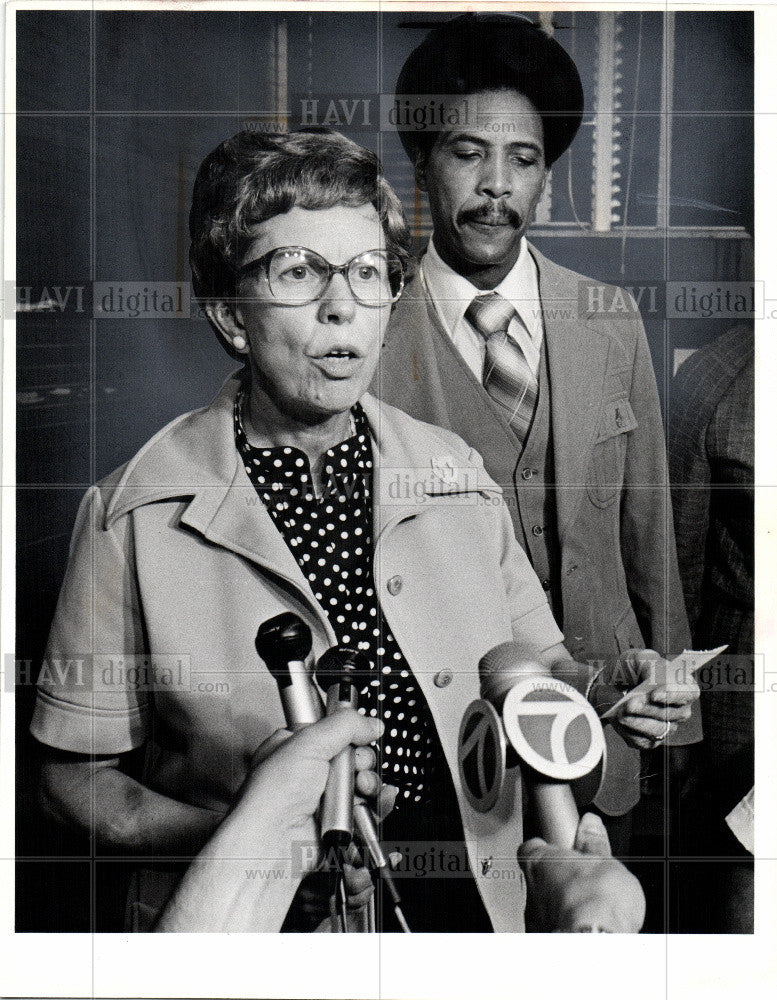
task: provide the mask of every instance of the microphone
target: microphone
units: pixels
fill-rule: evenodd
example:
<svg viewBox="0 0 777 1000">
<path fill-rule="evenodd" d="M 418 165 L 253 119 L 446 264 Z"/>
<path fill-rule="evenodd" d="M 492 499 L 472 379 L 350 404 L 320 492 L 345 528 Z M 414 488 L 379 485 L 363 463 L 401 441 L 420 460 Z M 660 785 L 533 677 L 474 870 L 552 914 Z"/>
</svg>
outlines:
<svg viewBox="0 0 777 1000">
<path fill-rule="evenodd" d="M 330 848 L 343 849 L 349 845 L 353 836 L 354 808 L 354 748 L 350 746 L 343 750 L 332 760 L 323 799 L 320 817 L 323 844 L 327 852 Z M 369 663 L 362 654 L 355 650 L 339 646 L 328 649 L 319 660 L 315 669 L 315 677 L 319 687 L 326 693 L 326 714 L 331 715 L 344 709 L 356 709 L 358 705 L 358 691 L 354 683 L 354 675 L 358 673 L 364 678 L 369 668 Z"/>
<path fill-rule="evenodd" d="M 256 651 L 277 681 L 287 726 L 294 731 L 319 720 L 323 715 L 323 705 L 319 694 L 313 683 L 305 662 L 312 648 L 312 635 L 309 627 L 294 613 L 286 612 L 266 621 L 259 627 L 255 642 Z M 404 932 L 410 932 L 400 907 L 401 900 L 394 884 L 390 867 L 379 840 L 372 814 L 364 800 L 356 799 L 353 805 L 353 820 L 369 853 L 373 866 L 382 878 L 393 903 L 395 912 Z"/>
<path fill-rule="evenodd" d="M 358 798 L 354 801 L 354 771 L 353 748 L 349 746 L 332 763 L 324 795 L 321 823 L 325 845 L 344 847 L 350 842 L 354 822 L 391 899 L 396 917 L 404 933 L 411 933 L 401 907 L 401 900 L 393 879 L 390 867 L 381 847 L 370 811 L 362 799 Z M 339 646 L 332 647 L 323 654 L 315 668 L 316 682 L 327 693 L 327 715 L 339 710 L 358 707 L 358 690 L 355 683 L 360 674 L 362 678 L 369 672 L 369 660 L 358 651 Z"/>
<path fill-rule="evenodd" d="M 497 803 L 505 779 L 508 743 L 518 756 L 538 821 L 540 835 L 550 843 L 569 848 L 573 846 L 579 819 L 579 813 L 569 783 L 589 773 L 601 759 L 604 752 L 604 739 L 601 724 L 593 708 L 582 695 L 569 685 L 553 676 L 549 670 L 531 658 L 531 653 L 517 642 L 505 642 L 486 653 L 479 663 L 482 699 L 472 703 L 465 714 L 459 734 L 459 769 L 465 796 L 476 811 L 486 812 Z"/>
<path fill-rule="evenodd" d="M 322 708 L 319 695 L 311 683 L 306 662 L 312 648 L 312 635 L 309 626 L 293 613 L 287 611 L 265 622 L 259 627 L 255 641 L 255 647 L 260 658 L 264 661 L 277 683 L 288 728 L 295 731 L 322 718 Z"/>
</svg>

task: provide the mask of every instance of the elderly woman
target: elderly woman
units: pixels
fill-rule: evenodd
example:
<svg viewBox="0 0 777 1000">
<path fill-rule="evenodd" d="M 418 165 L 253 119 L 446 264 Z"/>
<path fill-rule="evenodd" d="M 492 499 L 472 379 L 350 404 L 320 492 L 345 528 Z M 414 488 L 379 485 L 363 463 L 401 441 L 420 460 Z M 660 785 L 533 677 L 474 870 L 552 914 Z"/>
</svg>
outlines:
<svg viewBox="0 0 777 1000">
<path fill-rule="evenodd" d="M 384 836 L 411 852 L 413 869 L 440 875 L 440 849 L 446 847 L 460 877 L 405 879 L 405 913 L 414 930 L 521 929 L 524 885 L 514 869 L 515 849 L 522 839 L 520 787 L 513 789 L 489 815 L 476 813 L 461 792 L 456 765 L 456 737 L 464 709 L 479 693 L 477 662 L 489 648 L 514 638 L 533 648 L 547 665 L 568 658 L 542 588 L 517 544 L 499 487 L 485 475 L 480 459 L 455 435 L 418 422 L 368 395 L 393 303 L 400 297 L 408 258 L 408 238 L 398 200 L 382 177 L 375 156 L 339 135 L 307 132 L 269 137 L 243 131 L 214 150 L 199 168 L 190 218 L 192 268 L 196 293 L 224 348 L 244 365 L 209 406 L 172 421 L 122 467 L 89 492 L 81 507 L 46 659 L 82 657 L 92 676 L 42 674 L 32 732 L 47 748 L 42 785 L 47 812 L 95 836 L 98 846 L 140 856 L 195 855 L 221 821 L 255 762 L 255 749 L 285 722 L 276 683 L 253 648 L 258 625 L 284 611 L 294 611 L 312 630 L 314 657 L 337 643 L 360 649 L 371 664 L 360 693 L 361 710 L 385 723 L 380 775 L 400 790 Z M 136 873 L 128 913 L 133 929 L 148 929 L 182 873 L 171 862 Z M 314 927 L 318 916 L 308 897 L 288 913 L 287 928 Z M 291 905 L 296 883 L 290 878 L 280 891 L 279 913 Z M 143 774 L 131 775 L 127 755 L 144 748 Z M 505 859 L 500 880 L 478 858 Z M 663 720 L 659 706 L 644 711 Z"/>
</svg>

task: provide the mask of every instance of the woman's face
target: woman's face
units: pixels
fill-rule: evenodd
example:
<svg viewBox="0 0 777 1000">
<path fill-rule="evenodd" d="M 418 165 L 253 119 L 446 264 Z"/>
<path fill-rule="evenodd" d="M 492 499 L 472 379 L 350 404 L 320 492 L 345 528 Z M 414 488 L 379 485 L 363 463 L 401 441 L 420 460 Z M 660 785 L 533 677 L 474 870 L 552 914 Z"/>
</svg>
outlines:
<svg viewBox="0 0 777 1000">
<path fill-rule="evenodd" d="M 373 377 L 390 313 L 390 305 L 366 306 L 355 299 L 343 274 L 335 274 L 320 299 L 304 305 L 282 305 L 273 300 L 264 272 L 257 272 L 239 281 L 236 317 L 245 330 L 251 365 L 252 385 L 259 386 L 282 413 L 307 422 L 317 422 L 347 411 L 367 389 Z M 333 265 L 343 265 L 362 252 L 382 248 L 385 241 L 380 219 L 374 206 L 368 204 L 360 207 L 339 206 L 315 211 L 298 207 L 255 226 L 255 237 L 240 264 L 244 266 L 275 249 L 282 247 L 303 247 L 315 251 Z"/>
</svg>

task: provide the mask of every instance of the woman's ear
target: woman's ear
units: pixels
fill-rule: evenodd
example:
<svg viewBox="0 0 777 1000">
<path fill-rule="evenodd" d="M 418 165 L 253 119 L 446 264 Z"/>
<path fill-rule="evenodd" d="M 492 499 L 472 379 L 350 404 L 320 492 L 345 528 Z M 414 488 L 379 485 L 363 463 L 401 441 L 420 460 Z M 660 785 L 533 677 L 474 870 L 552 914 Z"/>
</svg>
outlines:
<svg viewBox="0 0 777 1000">
<path fill-rule="evenodd" d="M 225 346 L 232 352 L 243 354 L 248 354 L 248 341 L 239 313 L 224 300 L 209 301 L 203 308 L 210 323 L 223 341 Z"/>
</svg>

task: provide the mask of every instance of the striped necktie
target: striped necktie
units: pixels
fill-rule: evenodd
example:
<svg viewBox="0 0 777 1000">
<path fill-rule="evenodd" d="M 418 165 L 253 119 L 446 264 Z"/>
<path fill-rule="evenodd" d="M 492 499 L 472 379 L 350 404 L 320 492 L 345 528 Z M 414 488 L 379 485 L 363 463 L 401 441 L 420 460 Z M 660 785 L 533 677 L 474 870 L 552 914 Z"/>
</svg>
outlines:
<svg viewBox="0 0 777 1000">
<path fill-rule="evenodd" d="M 506 412 L 506 419 L 522 443 L 526 440 L 532 422 L 538 396 L 538 383 L 522 349 L 507 333 L 511 319 L 521 319 L 512 305 L 495 291 L 474 298 L 465 312 L 465 317 L 485 339 L 486 351 L 483 378 L 483 386 L 489 394 Z"/>
</svg>

